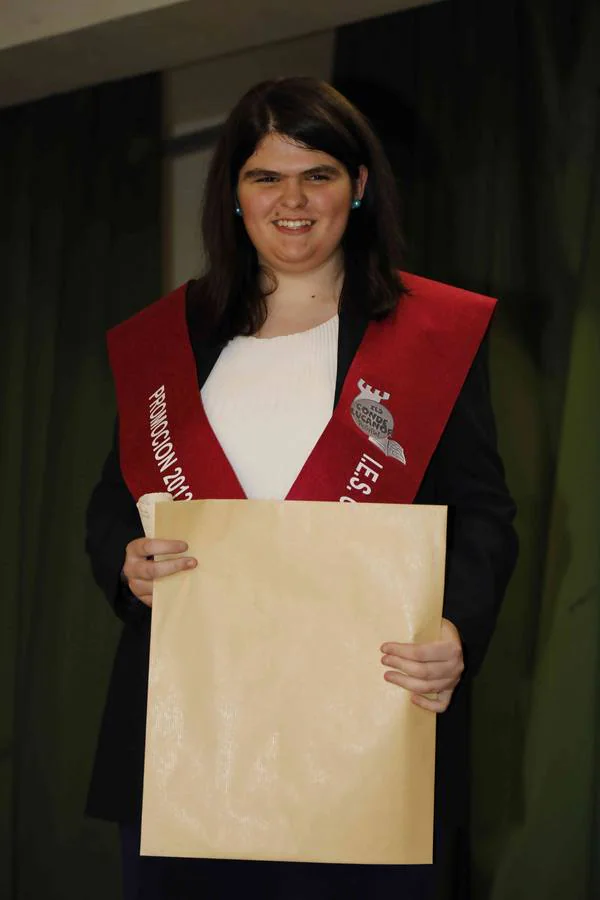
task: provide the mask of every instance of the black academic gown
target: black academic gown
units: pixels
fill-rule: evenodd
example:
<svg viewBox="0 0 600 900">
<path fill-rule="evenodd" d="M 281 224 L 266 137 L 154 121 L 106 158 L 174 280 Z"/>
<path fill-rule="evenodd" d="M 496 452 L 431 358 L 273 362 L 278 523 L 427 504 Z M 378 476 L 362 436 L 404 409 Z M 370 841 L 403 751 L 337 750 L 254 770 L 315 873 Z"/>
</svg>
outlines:
<svg viewBox="0 0 600 900">
<path fill-rule="evenodd" d="M 447 568 L 443 615 L 457 625 L 463 641 L 466 669 L 448 710 L 438 717 L 435 815 L 438 858 L 444 861 L 461 858 L 449 852 L 454 843 L 464 844 L 468 824 L 469 684 L 481 665 L 516 558 L 517 542 L 512 523 L 516 509 L 505 484 L 503 467 L 497 451 L 495 426 L 490 401 L 484 346 L 479 350 L 415 499 L 415 503 L 449 505 Z M 141 807 L 150 621 L 151 611 L 137 600 L 120 581 L 126 544 L 143 534 L 135 503 L 121 475 L 116 438 L 88 507 L 86 545 L 96 580 L 124 625 L 115 660 L 95 758 L 87 805 L 88 815 L 120 822 L 139 821 Z M 339 400 L 343 382 L 368 324 L 365 318 L 351 309 L 342 307 L 338 343 L 338 366 L 335 401 Z M 204 344 L 195 322 L 188 290 L 188 324 L 197 366 L 199 388 L 203 386 L 220 352 Z"/>
</svg>

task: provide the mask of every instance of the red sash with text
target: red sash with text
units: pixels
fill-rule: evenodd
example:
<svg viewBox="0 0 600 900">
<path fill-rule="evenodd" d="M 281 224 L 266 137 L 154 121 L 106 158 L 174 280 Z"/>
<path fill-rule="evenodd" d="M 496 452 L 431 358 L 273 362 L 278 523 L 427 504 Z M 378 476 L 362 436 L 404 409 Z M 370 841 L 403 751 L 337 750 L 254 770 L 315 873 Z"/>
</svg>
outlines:
<svg viewBox="0 0 600 900">
<path fill-rule="evenodd" d="M 345 379 L 341 395 L 332 417 L 288 494 L 287 500 L 356 501 L 412 503 L 488 326 L 495 304 L 495 300 L 405 273 L 403 280 L 410 292 L 403 296 L 394 314 L 382 322 L 370 323 Z M 203 408 L 186 320 L 185 285 L 108 332 L 108 343 L 119 408 L 120 460 L 123 476 L 136 502 L 144 493 L 169 491 L 175 499 L 242 499 L 246 496 L 209 423 Z"/>
</svg>

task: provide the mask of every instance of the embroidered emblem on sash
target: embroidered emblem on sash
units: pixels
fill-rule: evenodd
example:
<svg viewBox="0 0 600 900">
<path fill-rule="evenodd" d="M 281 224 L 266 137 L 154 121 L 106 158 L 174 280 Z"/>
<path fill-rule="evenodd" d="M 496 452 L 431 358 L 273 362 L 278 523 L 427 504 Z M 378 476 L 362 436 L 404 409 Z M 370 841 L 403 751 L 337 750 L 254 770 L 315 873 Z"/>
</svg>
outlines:
<svg viewBox="0 0 600 900">
<path fill-rule="evenodd" d="M 369 440 L 387 455 L 406 465 L 406 458 L 403 448 L 397 441 L 391 440 L 394 424 L 393 416 L 389 410 L 383 405 L 383 401 L 387 400 L 391 397 L 388 392 L 376 390 L 361 379 L 356 383 L 360 392 L 353 401 L 351 407 L 351 414 L 355 423 L 363 432 L 369 436 Z"/>
</svg>

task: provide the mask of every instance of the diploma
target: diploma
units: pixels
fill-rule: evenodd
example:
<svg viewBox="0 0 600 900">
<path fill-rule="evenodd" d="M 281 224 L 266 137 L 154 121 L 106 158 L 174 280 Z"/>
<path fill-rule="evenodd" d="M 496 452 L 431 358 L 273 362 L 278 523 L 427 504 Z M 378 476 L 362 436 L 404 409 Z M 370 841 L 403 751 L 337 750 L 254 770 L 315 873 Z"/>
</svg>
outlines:
<svg viewBox="0 0 600 900">
<path fill-rule="evenodd" d="M 411 704 L 409 692 L 385 681 L 379 648 L 384 641 L 419 642 L 437 640 L 441 622 L 446 540 L 446 507 L 413 505 L 222 500 L 163 503 L 155 505 L 155 537 L 186 541 L 199 566 L 154 583 L 141 847 L 143 855 L 378 864 L 432 863 L 436 715 Z"/>
</svg>

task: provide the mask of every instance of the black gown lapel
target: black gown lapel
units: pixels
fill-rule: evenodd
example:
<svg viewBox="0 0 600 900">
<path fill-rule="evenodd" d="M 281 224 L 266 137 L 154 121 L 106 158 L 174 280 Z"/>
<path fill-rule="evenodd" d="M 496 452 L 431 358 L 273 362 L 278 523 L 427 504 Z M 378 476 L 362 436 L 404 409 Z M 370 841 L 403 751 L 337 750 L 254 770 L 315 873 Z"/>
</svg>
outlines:
<svg viewBox="0 0 600 900">
<path fill-rule="evenodd" d="M 369 321 L 366 315 L 358 310 L 351 303 L 343 304 L 340 310 L 337 369 L 334 403 L 334 408 L 337 406 L 348 371 L 363 338 Z"/>
</svg>

